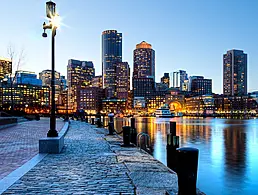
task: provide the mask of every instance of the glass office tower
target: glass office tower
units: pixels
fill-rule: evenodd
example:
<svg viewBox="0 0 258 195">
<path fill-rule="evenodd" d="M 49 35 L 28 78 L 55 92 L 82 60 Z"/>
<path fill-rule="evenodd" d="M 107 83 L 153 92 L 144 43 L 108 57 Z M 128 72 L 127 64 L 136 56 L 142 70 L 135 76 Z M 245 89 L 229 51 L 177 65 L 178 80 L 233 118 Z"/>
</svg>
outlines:
<svg viewBox="0 0 258 195">
<path fill-rule="evenodd" d="M 115 87 L 116 83 L 115 79 L 116 77 L 116 72 L 115 68 L 114 63 L 121 62 L 122 62 L 122 33 L 119 33 L 115 30 L 107 30 L 102 32 L 102 66 L 103 84 L 103 88 L 107 90 L 106 93 L 108 98 L 114 97 L 115 95 Z"/>
</svg>

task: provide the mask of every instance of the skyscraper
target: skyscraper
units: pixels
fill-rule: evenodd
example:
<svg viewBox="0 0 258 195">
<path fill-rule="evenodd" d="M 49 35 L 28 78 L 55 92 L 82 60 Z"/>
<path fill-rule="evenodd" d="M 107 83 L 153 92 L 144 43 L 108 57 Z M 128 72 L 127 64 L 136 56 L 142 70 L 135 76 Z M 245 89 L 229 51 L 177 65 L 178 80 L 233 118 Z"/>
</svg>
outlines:
<svg viewBox="0 0 258 195">
<path fill-rule="evenodd" d="M 0 80 L 2 80 L 6 74 L 11 74 L 12 72 L 12 61 L 10 59 L 4 58 L 0 58 Z"/>
<path fill-rule="evenodd" d="M 119 63 L 115 63 L 116 77 L 116 92 L 115 96 L 119 99 L 128 99 L 128 96 L 130 88 L 130 70 L 128 62 L 117 62 Z"/>
<path fill-rule="evenodd" d="M 227 51 L 227 53 L 223 55 L 223 94 L 226 95 L 231 96 L 235 96 L 233 95 L 239 96 L 247 94 L 247 54 L 246 54 L 241 50 L 233 50 L 235 49 Z"/>
<path fill-rule="evenodd" d="M 122 62 L 122 33 L 119 33 L 115 30 L 107 30 L 102 32 L 102 66 L 103 84 L 103 88 L 106 88 L 107 92 L 107 97 L 110 98 L 115 96 L 115 90 L 116 80 L 115 82 L 116 74 L 114 64 L 114 63 L 118 62 Z"/>
<path fill-rule="evenodd" d="M 146 99 L 150 98 L 153 94 L 155 90 L 155 52 L 152 48 L 151 44 L 148 43 L 144 41 L 140 42 L 142 43 L 136 45 L 136 49 L 134 51 L 134 59 L 133 80 L 133 97 L 135 98 L 139 97 L 143 97 Z"/>
<path fill-rule="evenodd" d="M 178 88 L 182 91 L 184 90 L 184 86 L 187 79 L 188 81 L 188 73 L 187 75 L 186 71 L 182 70 L 178 70 L 180 71 L 173 72 L 172 77 L 172 85 L 174 88 Z"/>
<path fill-rule="evenodd" d="M 68 62 L 67 71 L 68 94 L 69 103 L 69 107 L 73 108 L 73 109 L 75 112 L 78 107 L 77 106 L 77 100 L 78 92 L 79 94 L 78 88 L 81 88 L 81 86 L 88 87 L 86 86 L 91 86 L 91 84 L 92 80 L 95 75 L 95 71 L 93 63 L 90 61 L 82 61 L 70 59 Z"/>
<path fill-rule="evenodd" d="M 148 43 L 144 41 L 142 41 L 142 42 L 136 45 L 136 49 L 134 51 L 134 63 L 133 78 L 152 78 L 155 83 L 155 52 L 152 48 L 151 44 Z"/>
</svg>

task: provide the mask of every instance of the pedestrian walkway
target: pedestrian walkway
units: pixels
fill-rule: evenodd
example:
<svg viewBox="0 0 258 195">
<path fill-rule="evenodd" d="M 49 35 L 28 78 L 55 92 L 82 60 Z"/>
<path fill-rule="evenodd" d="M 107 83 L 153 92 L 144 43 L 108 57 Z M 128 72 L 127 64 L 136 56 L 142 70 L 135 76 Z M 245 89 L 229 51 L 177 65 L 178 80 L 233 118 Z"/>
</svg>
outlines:
<svg viewBox="0 0 258 195">
<path fill-rule="evenodd" d="M 65 137 L 65 147 L 61 154 L 49 154 L 33 168 L 22 177 L 4 192 L 3 195 L 12 194 L 24 194 L 28 195 L 41 194 L 47 195 L 56 194 L 60 194 L 64 195 L 71 194 L 84 194 L 107 195 L 127 195 L 131 194 L 152 195 L 177 194 L 177 175 L 160 162 L 145 152 L 133 147 L 121 147 L 121 138 L 115 135 L 111 136 L 107 136 L 107 130 L 100 128 L 78 121 L 71 121 L 70 127 Z"/>
<path fill-rule="evenodd" d="M 99 133 L 89 125 L 78 121 L 73 121 L 65 138 L 65 148 L 61 154 L 49 154 L 31 170 L 5 192 L 2 194 L 24 194 L 28 195 L 41 194 L 97 194 L 101 195 L 108 194 L 134 194 L 134 186 L 127 174 L 127 170 L 124 164 L 117 162 L 115 154 L 110 149 L 108 142 L 104 140 L 104 134 L 99 132 Z"/>
<path fill-rule="evenodd" d="M 49 118 L 42 118 L 38 121 L 30 121 L 19 123 L 15 126 L 3 129 L 0 130 L 0 180 L 4 177 L 21 166 L 32 158 L 38 153 L 39 141 L 40 138 L 46 137 L 47 133 L 49 129 Z M 62 120 L 57 119 L 56 125 L 58 132 L 63 127 L 64 123 Z"/>
</svg>

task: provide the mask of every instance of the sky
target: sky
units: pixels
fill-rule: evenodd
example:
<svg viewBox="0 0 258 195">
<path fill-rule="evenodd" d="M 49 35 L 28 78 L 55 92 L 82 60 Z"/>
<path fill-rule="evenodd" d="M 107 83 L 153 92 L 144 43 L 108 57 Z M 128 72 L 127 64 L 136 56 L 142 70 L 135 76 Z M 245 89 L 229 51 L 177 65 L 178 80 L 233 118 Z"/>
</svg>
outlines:
<svg viewBox="0 0 258 195">
<path fill-rule="evenodd" d="M 56 0 L 57 9 L 65 25 L 61 26 L 56 35 L 56 70 L 66 76 L 68 59 L 76 59 L 84 61 L 93 61 L 97 75 L 101 74 L 101 33 L 105 30 L 114 29 L 123 34 L 123 61 L 128 61 L 132 71 L 133 67 L 133 51 L 136 45 L 142 41 L 146 41 L 152 45 L 156 55 L 156 81 L 160 81 L 164 72 L 172 72 L 178 70 L 186 70 L 189 75 L 198 75 L 212 79 L 214 93 L 223 93 L 222 82 L 223 55 L 229 49 L 240 49 L 248 54 L 248 92 L 258 90 L 258 21 L 258 1 L 254 0 L 185 0 L 181 1 L 175 0 Z M 45 0 L 1 0 L 1 15 L 0 20 L 1 24 L 0 37 L 0 56 L 7 57 L 7 46 L 12 44 L 17 53 L 23 48 L 25 52 L 25 57 L 19 69 L 33 71 L 38 73 L 45 69 L 51 69 L 51 46 L 50 31 L 47 38 L 42 38 L 42 24 L 46 21 Z"/>
</svg>

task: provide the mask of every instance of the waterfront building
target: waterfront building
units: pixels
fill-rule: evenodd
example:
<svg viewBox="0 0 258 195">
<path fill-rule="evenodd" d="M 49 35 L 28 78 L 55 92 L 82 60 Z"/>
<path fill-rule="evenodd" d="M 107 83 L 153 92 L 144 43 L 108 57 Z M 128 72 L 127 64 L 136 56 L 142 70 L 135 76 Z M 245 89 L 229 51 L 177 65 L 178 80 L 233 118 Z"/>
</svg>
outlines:
<svg viewBox="0 0 258 195">
<path fill-rule="evenodd" d="M 179 88 L 182 92 L 184 88 L 185 87 L 183 87 L 186 80 L 188 80 L 188 73 L 187 75 L 186 71 L 182 70 L 178 70 L 180 71 L 176 71 L 172 73 L 172 87 L 177 88 Z"/>
<path fill-rule="evenodd" d="M 35 72 L 28 71 L 24 71 L 20 70 L 15 72 L 16 77 L 14 79 L 14 83 L 17 84 L 25 85 L 27 84 L 37 86 L 42 86 L 42 80 L 37 78 L 37 74 L 35 74 Z"/>
<path fill-rule="evenodd" d="M 247 54 L 246 54 L 241 50 L 236 50 L 235 49 L 227 51 L 227 53 L 223 55 L 223 93 L 224 95 L 233 96 L 239 96 L 246 95 L 247 93 Z"/>
<path fill-rule="evenodd" d="M 212 95 L 199 95 L 201 96 L 197 96 L 186 98 L 185 99 L 185 104 L 186 114 L 191 115 L 198 115 L 196 116 L 203 115 L 213 115 L 215 111 L 215 106 L 214 99 Z"/>
<path fill-rule="evenodd" d="M 148 43 L 144 41 L 142 41 L 142 42 L 136 45 L 136 49 L 134 51 L 134 57 L 133 78 L 133 97 L 135 98 L 139 97 L 143 97 L 146 99 L 150 98 L 153 94 L 155 90 L 155 52 L 152 48 L 151 44 Z"/>
<path fill-rule="evenodd" d="M 14 84 L 12 88 L 8 85 L 1 87 L 0 88 L 0 107 L 4 110 L 10 110 L 11 104 L 12 104 L 11 93 L 13 94 L 13 100 L 14 110 L 22 110 L 27 112 L 38 113 L 49 113 L 50 91 L 49 87 L 43 86 L 44 87 L 32 85 L 18 84 Z"/>
<path fill-rule="evenodd" d="M 204 77 L 202 76 L 191 76 L 189 80 L 190 80 L 190 87 L 192 95 L 197 95 L 195 96 L 203 95 L 212 94 L 212 80 L 210 79 L 204 79 Z"/>
<path fill-rule="evenodd" d="M 12 74 L 12 63 L 11 59 L 4 58 L 0 57 L 0 80 L 4 79 L 5 77 L 5 75 L 9 75 Z"/>
<path fill-rule="evenodd" d="M 104 99 L 106 100 L 102 100 L 102 109 L 103 113 L 109 114 L 107 113 L 122 114 L 126 114 L 127 112 L 127 100 L 125 99 Z"/>
<path fill-rule="evenodd" d="M 116 62 L 118 63 L 114 63 L 115 68 L 116 72 L 116 77 L 115 82 L 116 80 L 115 93 L 115 97 L 119 99 L 128 99 L 128 94 L 130 90 L 130 71 L 129 64 L 126 62 Z"/>
<path fill-rule="evenodd" d="M 104 92 L 103 88 L 95 87 L 81 87 L 79 91 L 77 102 L 78 108 L 77 106 L 77 110 L 83 109 L 85 112 L 86 113 L 96 114 L 102 110 L 102 101 L 104 98 Z"/>
<path fill-rule="evenodd" d="M 103 88 L 103 79 L 102 75 L 97 76 L 93 77 L 92 82 L 92 87 L 96 87 Z"/>
<path fill-rule="evenodd" d="M 102 32 L 102 68 L 103 84 L 103 88 L 107 88 L 107 98 L 110 98 L 115 97 L 116 75 L 116 71 L 115 68 L 114 63 L 121 62 L 122 62 L 122 33 L 119 33 L 115 30 L 107 30 Z"/>
<path fill-rule="evenodd" d="M 153 78 L 133 78 L 133 94 L 134 98 L 142 97 L 146 99 L 146 100 L 150 98 L 154 95 L 155 89 L 155 84 Z"/>
<path fill-rule="evenodd" d="M 80 88 L 82 86 L 86 87 L 90 87 L 92 83 L 92 79 L 93 79 L 95 75 L 95 71 L 93 63 L 90 61 L 82 61 L 71 59 L 68 61 L 67 72 L 68 94 L 69 103 L 69 107 L 71 107 L 74 111 L 75 112 L 77 108 L 77 101 L 78 89 L 76 88 Z"/>
<path fill-rule="evenodd" d="M 164 73 L 164 75 L 165 76 L 161 77 L 161 83 L 166 85 L 168 89 L 170 86 L 170 80 L 169 73 Z"/>
</svg>

